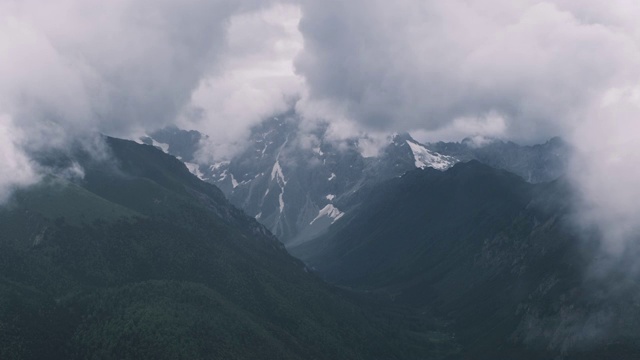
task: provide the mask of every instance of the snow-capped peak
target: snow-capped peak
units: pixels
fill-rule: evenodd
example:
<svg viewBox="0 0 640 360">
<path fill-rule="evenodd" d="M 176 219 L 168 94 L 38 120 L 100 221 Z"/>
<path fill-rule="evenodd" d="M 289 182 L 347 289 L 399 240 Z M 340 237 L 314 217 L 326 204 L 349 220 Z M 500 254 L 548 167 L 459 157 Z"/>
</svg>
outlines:
<svg viewBox="0 0 640 360">
<path fill-rule="evenodd" d="M 406 142 L 411 149 L 414 157 L 415 163 L 415 167 L 423 169 L 429 167 L 439 170 L 444 171 L 452 166 L 457 162 L 454 158 L 436 153 L 431 151 L 427 149 L 423 146 L 410 140 L 406 140 Z"/>
</svg>

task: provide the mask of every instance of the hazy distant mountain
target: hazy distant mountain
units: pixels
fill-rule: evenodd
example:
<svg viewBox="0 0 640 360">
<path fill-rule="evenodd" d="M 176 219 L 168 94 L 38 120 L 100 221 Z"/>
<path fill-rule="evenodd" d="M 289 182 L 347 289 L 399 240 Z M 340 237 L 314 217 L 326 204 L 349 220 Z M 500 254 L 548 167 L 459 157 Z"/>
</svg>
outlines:
<svg viewBox="0 0 640 360">
<path fill-rule="evenodd" d="M 18 192 L 0 212 L 0 357 L 12 359 L 153 358 L 414 359 L 545 359 L 636 359 L 640 354 L 637 300 L 638 285 L 617 273 L 597 281 L 617 285 L 609 288 L 586 283 L 583 276 L 597 252 L 577 236 L 567 220 L 570 193 L 563 180 L 535 185 L 508 171 L 434 152 L 405 134 L 394 135 L 376 157 L 363 157 L 357 138 L 339 145 L 325 139 L 325 128 L 310 134 L 300 132 L 295 118 L 273 118 L 255 128 L 247 150 L 227 163 L 193 166 L 193 152 L 204 135 L 170 128 L 143 140 L 154 146 L 107 138 L 110 156 L 99 160 L 82 151 L 40 154 L 36 160 L 53 171 L 42 183 Z M 319 281 L 302 262 L 290 256 L 279 241 L 257 219 L 290 234 L 289 250 L 324 278 L 354 292 L 339 291 Z M 522 149 L 521 159 L 551 154 L 552 145 Z M 230 202 L 220 189 L 197 178 L 194 174 L 225 187 Z M 175 151 L 190 166 L 164 153 Z M 237 201 L 251 216 L 231 205 Z M 308 241 L 290 242 L 306 234 Z"/>
<path fill-rule="evenodd" d="M 510 142 L 492 139 L 482 139 L 478 141 L 469 137 L 458 143 L 446 142 L 428 143 L 426 147 L 439 153 L 454 157 L 462 161 L 477 160 L 495 168 L 507 170 L 520 176 L 525 180 L 532 183 L 546 182 L 558 179 L 565 173 L 569 158 L 570 146 L 561 139 L 556 137 L 551 139 L 545 143 L 529 146 L 523 146 Z"/>
<path fill-rule="evenodd" d="M 564 181 L 534 185 L 512 174 L 474 161 L 458 164 L 444 172 L 429 169 L 412 171 L 378 185 L 368 192 L 362 204 L 333 225 L 325 235 L 289 249 L 330 282 L 368 293 L 388 296 L 399 304 L 409 306 L 419 312 L 435 314 L 449 321 L 464 350 L 464 359 L 599 359 L 603 358 L 634 359 L 640 357 L 640 310 L 633 305 L 640 286 L 619 273 L 597 280 L 586 281 L 590 266 L 602 254 L 575 230 L 568 211 L 571 195 Z"/>
<path fill-rule="evenodd" d="M 54 170 L 41 184 L 17 192 L 9 204 L 0 209 L 0 359 L 361 359 L 365 358 L 394 359 L 423 357 L 438 346 L 418 342 L 404 331 L 399 331 L 387 317 L 383 319 L 345 299 L 345 294 L 329 287 L 307 272 L 305 266 L 286 252 L 281 244 L 265 227 L 230 204 L 219 189 L 194 177 L 181 162 L 153 147 L 116 139 L 106 139 L 111 157 L 99 160 L 82 151 L 66 154 L 40 154 L 40 163 Z"/>
</svg>

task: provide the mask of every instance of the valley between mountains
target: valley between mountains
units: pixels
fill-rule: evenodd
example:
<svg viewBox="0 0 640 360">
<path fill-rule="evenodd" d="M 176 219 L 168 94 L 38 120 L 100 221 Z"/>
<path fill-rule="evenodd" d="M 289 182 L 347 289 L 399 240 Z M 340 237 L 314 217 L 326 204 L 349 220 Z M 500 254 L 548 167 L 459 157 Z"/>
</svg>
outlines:
<svg viewBox="0 0 640 360">
<path fill-rule="evenodd" d="M 600 358 L 605 355 L 631 359 L 638 355 L 635 320 L 638 316 L 630 296 L 618 294 L 607 296 L 601 292 L 615 291 L 610 284 L 624 282 L 623 294 L 631 294 L 638 286 L 626 275 L 610 273 L 602 277 L 587 276 L 601 260 L 597 236 L 589 236 L 577 228 L 573 213 L 574 193 L 566 178 L 570 147 L 557 137 L 543 144 L 527 146 L 490 139 L 466 139 L 458 143 L 420 143 L 407 134 L 391 134 L 376 154 L 365 154 L 362 147 L 363 138 L 352 138 L 338 143 L 328 137 L 325 128 L 319 127 L 310 135 L 300 130 L 300 121 L 293 112 L 266 120 L 254 129 L 243 153 L 211 165 L 191 163 L 199 156 L 195 150 L 175 152 L 199 178 L 219 186 L 232 203 L 262 223 L 284 243 L 290 253 L 301 260 L 318 276 L 355 294 L 383 303 L 382 309 L 403 308 L 403 317 L 418 318 L 430 325 L 431 342 L 443 343 L 450 353 L 439 357 L 481 359 Z M 169 128 L 146 137 L 142 141 L 170 149 L 196 149 L 206 135 Z"/>
<path fill-rule="evenodd" d="M 19 190 L 0 212 L 0 293 L 0 357 L 4 359 L 385 359 L 637 359 L 640 354 L 640 309 L 637 305 L 638 284 L 621 272 L 585 277 L 599 257 L 597 236 L 586 236 L 573 225 L 571 204 L 572 191 L 566 180 L 568 145 L 556 137 L 541 145 L 523 146 L 497 140 L 422 144 L 406 133 L 392 134 L 375 155 L 363 152 L 361 138 L 332 141 L 321 126 L 310 134 L 301 131 L 295 113 L 268 119 L 254 129 L 243 153 L 208 164 L 201 161 L 204 134 L 170 127 L 134 141 L 103 137 L 106 156 L 98 157 L 80 146 L 67 152 L 36 153 L 37 162 L 49 173 L 39 184 Z"/>
</svg>

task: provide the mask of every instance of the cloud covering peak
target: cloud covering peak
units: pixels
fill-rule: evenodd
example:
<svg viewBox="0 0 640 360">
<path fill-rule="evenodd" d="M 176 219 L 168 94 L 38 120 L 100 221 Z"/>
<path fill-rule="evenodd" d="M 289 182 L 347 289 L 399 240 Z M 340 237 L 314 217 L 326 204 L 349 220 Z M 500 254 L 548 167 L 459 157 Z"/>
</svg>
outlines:
<svg viewBox="0 0 640 360">
<path fill-rule="evenodd" d="M 170 124 L 202 130 L 211 137 L 210 151 L 219 154 L 230 153 L 259 119 L 294 106 L 306 120 L 326 120 L 330 125 L 328 132 L 338 137 L 359 132 L 411 131 L 422 140 L 458 140 L 468 136 L 504 138 L 522 142 L 537 142 L 559 134 L 575 145 L 573 180 L 583 197 L 584 219 L 595 223 L 622 248 L 635 229 L 640 213 L 637 190 L 640 147 L 637 92 L 640 77 L 640 5 L 636 1 L 557 0 L 491 1 L 349 0 L 234 1 L 230 0 L 61 0 L 54 3 L 31 0 L 0 0 L 0 135 L 3 166 L 13 171 L 4 173 L 0 182 L 1 193 L 38 177 L 28 154 L 50 148 L 58 148 L 96 132 L 119 136 L 133 136 Z M 614 171 L 625 176 L 610 176 Z"/>
<path fill-rule="evenodd" d="M 601 232 L 607 253 L 621 254 L 636 240 L 640 225 L 640 196 L 637 185 L 640 181 L 640 103 L 638 93 L 640 72 L 640 4 L 634 1 L 616 0 L 605 3 L 593 0 L 505 1 L 470 2 L 465 0 L 437 1 L 400 0 L 392 3 L 380 0 L 329 1 L 301 0 L 302 16 L 300 27 L 305 46 L 296 61 L 296 69 L 308 85 L 309 103 L 318 102 L 369 129 L 411 131 L 423 140 L 459 139 L 473 135 L 506 138 L 521 142 L 537 142 L 559 135 L 569 140 L 576 150 L 572 160 L 571 179 L 579 197 L 576 207 L 580 223 Z"/>
<path fill-rule="evenodd" d="M 202 79 L 220 70 L 218 64 L 227 47 L 227 30 L 229 18 L 237 14 L 260 10 L 266 3 L 257 1 L 199 0 L 176 1 L 118 0 L 108 2 L 92 0 L 64 0 L 55 2 L 0 0 L 0 113 L 4 148 L 3 165 L 7 163 L 17 170 L 10 183 L 23 183 L 18 179 L 35 172 L 27 154 L 50 149 L 63 149 L 70 144 L 99 133 L 125 137 L 175 123 Z"/>
<path fill-rule="evenodd" d="M 234 13 L 257 6 L 251 2 L 213 1 L 190 0 L 186 1 L 88 1 L 66 0 L 53 3 L 28 0 L 19 2 L 5 0 L 0 5 L 1 49 L 0 68 L 2 79 L 3 108 L 11 111 L 18 122 L 53 122 L 65 128 L 65 132 L 74 129 L 92 128 L 99 131 L 122 134 L 137 126 L 143 127 L 172 123 L 203 75 L 213 70 L 224 45 L 226 20 Z"/>
<path fill-rule="evenodd" d="M 450 130 L 454 132 L 481 131 L 523 141 L 539 141 L 571 130 L 580 123 L 591 103 L 598 100 L 608 88 L 633 85 L 639 76 L 640 49 L 638 45 L 638 27 L 628 22 L 628 13 L 620 9 L 637 10 L 637 6 L 625 1 L 614 1 L 614 11 L 590 1 L 585 11 L 585 1 L 521 1 L 516 3 L 500 0 L 479 3 L 457 0 L 443 2 L 406 0 L 392 3 L 384 1 L 310 1 L 303 1 L 303 16 L 300 28 L 305 40 L 305 49 L 297 59 L 297 70 L 307 81 L 312 98 L 329 101 L 342 108 L 350 117 L 368 126 L 389 129 Z M 488 125 L 487 119 L 495 119 Z"/>
</svg>

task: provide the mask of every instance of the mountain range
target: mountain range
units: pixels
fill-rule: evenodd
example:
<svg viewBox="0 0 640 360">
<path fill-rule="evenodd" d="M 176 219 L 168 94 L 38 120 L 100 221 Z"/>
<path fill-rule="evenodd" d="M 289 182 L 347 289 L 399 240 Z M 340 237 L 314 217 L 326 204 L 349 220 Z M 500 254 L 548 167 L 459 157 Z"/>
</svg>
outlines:
<svg viewBox="0 0 640 360">
<path fill-rule="evenodd" d="M 288 112 L 265 120 L 253 128 L 242 152 L 229 159 L 217 161 L 212 164 L 197 164 L 199 144 L 207 135 L 168 127 L 140 139 L 145 143 L 156 146 L 182 159 L 192 171 L 202 179 L 218 186 L 233 204 L 261 222 L 286 245 L 302 243 L 323 233 L 332 224 L 360 203 L 362 190 L 417 168 L 432 168 L 443 171 L 457 163 L 475 159 L 494 167 L 511 171 L 530 182 L 543 182 L 557 179 L 565 172 L 570 147 L 560 139 L 555 138 L 542 145 L 524 146 L 498 140 L 485 140 L 486 144 L 479 145 L 470 138 L 458 143 L 443 143 L 422 144 L 406 133 L 390 134 L 385 144 L 372 155 L 362 150 L 368 139 L 364 136 L 338 140 L 331 137 L 325 124 L 309 130 L 295 112 Z"/>
<path fill-rule="evenodd" d="M 326 128 L 315 129 L 310 142 L 295 114 L 291 114 L 271 118 L 254 128 L 245 151 L 227 161 L 192 168 L 202 179 L 219 185 L 231 201 L 277 234 L 290 253 L 303 260 L 314 273 L 350 292 L 380 299 L 391 306 L 409 309 L 409 317 L 420 315 L 441 326 L 443 343 L 454 344 L 461 350 L 444 356 L 451 359 L 599 359 L 603 358 L 636 359 L 640 354 L 635 296 L 639 287 L 632 277 L 618 272 L 595 278 L 589 275 L 602 259 L 597 236 L 586 236 L 573 222 L 574 195 L 565 177 L 570 149 L 559 137 L 538 145 L 524 146 L 498 140 L 469 138 L 457 143 L 420 143 L 406 133 L 392 135 L 376 155 L 363 156 L 360 137 L 338 142 L 327 137 Z M 161 146 L 171 153 L 174 139 L 167 133 L 186 134 L 180 129 L 164 129 Z M 160 143 L 160 136 L 153 134 L 146 141 Z"/>
<path fill-rule="evenodd" d="M 154 147 L 112 138 L 105 138 L 105 152 L 98 156 L 79 147 L 69 152 L 37 154 L 38 163 L 49 173 L 39 184 L 17 191 L 9 203 L 0 209 L 0 358 L 5 359 L 308 359 L 419 358 L 438 349 L 439 345 L 433 343 L 426 345 L 392 324 L 396 320 L 374 313 L 370 306 L 325 283 L 309 272 L 304 264 L 288 254 L 281 243 L 265 227 L 230 204 L 221 191 L 191 174 L 182 162 Z"/>
<path fill-rule="evenodd" d="M 45 175 L 38 184 L 18 190 L 0 212 L 0 358 L 15 359 L 247 359 L 251 358 L 322 359 L 636 359 L 640 357 L 639 285 L 632 271 L 638 249 L 631 249 L 621 258 L 609 259 L 600 251 L 601 235 L 576 227 L 573 209 L 575 195 L 565 176 L 569 147 L 557 137 L 541 145 L 524 146 L 498 140 L 467 138 L 458 143 L 421 143 L 406 133 L 392 134 L 377 152 L 366 151 L 367 136 L 335 140 L 323 124 L 309 130 L 293 112 L 267 119 L 253 129 L 243 151 L 230 159 L 202 164 L 205 134 L 169 127 L 134 141 L 103 137 L 103 151 L 90 151 L 79 144 L 66 151 L 30 154 Z M 619 267 L 604 266 L 617 260 Z"/>
<path fill-rule="evenodd" d="M 548 183 L 532 184 L 511 173 L 493 168 L 474 160 L 458 164 L 443 172 L 428 168 L 414 170 L 374 187 L 360 206 L 331 227 L 323 236 L 289 249 L 328 281 L 357 291 L 389 297 L 395 303 L 408 306 L 422 313 L 436 314 L 449 322 L 464 350 L 463 359 L 532 359 L 551 358 L 596 359 L 602 358 L 633 359 L 640 355 L 637 319 L 640 315 L 634 302 L 640 287 L 628 274 L 608 274 L 603 278 L 588 277 L 603 256 L 594 239 L 587 241 L 575 227 L 570 206 L 573 194 L 564 178 Z"/>
</svg>

